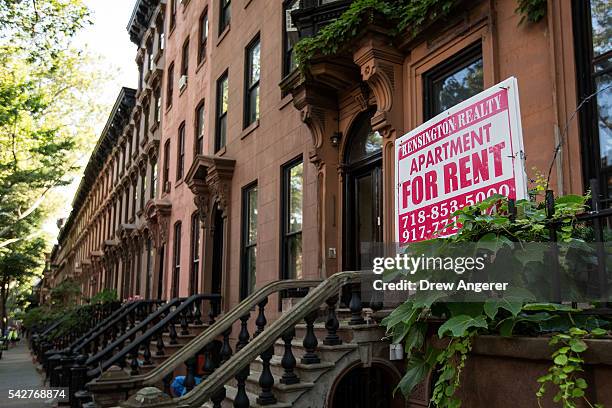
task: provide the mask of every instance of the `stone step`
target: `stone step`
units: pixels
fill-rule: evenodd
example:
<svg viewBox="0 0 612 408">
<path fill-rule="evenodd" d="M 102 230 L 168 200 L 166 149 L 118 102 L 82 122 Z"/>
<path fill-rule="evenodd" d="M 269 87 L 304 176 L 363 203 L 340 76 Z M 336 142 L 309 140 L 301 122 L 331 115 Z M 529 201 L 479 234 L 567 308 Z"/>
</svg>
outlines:
<svg viewBox="0 0 612 408">
<path fill-rule="evenodd" d="M 334 367 L 334 362 L 324 361 L 317 364 L 303 364 L 298 361 L 294 370 L 295 373 L 299 378 L 301 382 L 314 382 L 323 374 Z M 274 376 L 281 378 L 284 373 L 284 369 L 281 364 L 282 356 L 278 356 L 274 355 L 270 362 L 270 368 Z M 260 357 L 255 360 L 250 365 L 253 371 L 261 372 L 263 363 Z"/>
<path fill-rule="evenodd" d="M 316 354 L 322 362 L 327 361 L 338 361 L 343 356 L 349 352 L 357 348 L 357 345 L 352 343 L 343 343 L 339 345 L 328 346 L 323 344 L 321 340 L 318 339 L 318 345 L 316 350 Z M 303 345 L 303 339 L 299 338 L 294 338 L 292 341 L 292 352 L 298 362 L 305 355 L 306 351 Z M 284 354 L 284 342 L 280 339 L 274 343 L 274 355 L 281 356 Z"/>
<path fill-rule="evenodd" d="M 280 402 L 275 403 L 277 404 L 265 405 L 261 405 L 257 403 L 257 395 L 251 393 L 247 391 L 247 395 L 250 402 L 249 406 L 252 408 L 288 408 L 292 406 L 290 403 Z M 236 396 L 237 390 L 234 386 L 227 385 L 225 386 L 226 392 L 226 397 L 222 404 L 222 408 L 233 408 L 233 402 Z M 203 407 L 212 408 L 213 406 L 212 402 L 209 401 L 203 405 Z"/>
</svg>

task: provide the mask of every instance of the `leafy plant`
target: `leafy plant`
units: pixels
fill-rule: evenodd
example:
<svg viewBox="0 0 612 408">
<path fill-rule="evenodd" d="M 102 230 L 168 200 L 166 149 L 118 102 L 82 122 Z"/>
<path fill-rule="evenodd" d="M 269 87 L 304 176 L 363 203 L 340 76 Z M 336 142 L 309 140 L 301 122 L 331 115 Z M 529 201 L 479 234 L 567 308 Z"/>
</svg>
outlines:
<svg viewBox="0 0 612 408">
<path fill-rule="evenodd" d="M 516 12 L 523 15 L 522 16 L 520 23 L 522 23 L 526 20 L 532 23 L 536 23 L 542 20 L 546 14 L 547 6 L 547 0 L 517 0 L 518 6 Z"/>
<path fill-rule="evenodd" d="M 572 326 L 567 333 L 559 333 L 553 336 L 549 343 L 549 345 L 558 347 L 552 355 L 553 362 L 553 366 L 549 368 L 548 373 L 537 380 L 541 385 L 537 393 L 538 403 L 541 408 L 541 398 L 545 395 L 547 385 L 552 384 L 558 388 L 558 391 L 553 398 L 553 402 L 561 402 L 564 408 L 576 408 L 578 400 L 584 400 L 589 407 L 594 408 L 603 408 L 603 404 L 591 404 L 585 395 L 585 391 L 588 387 L 587 381 L 580 375 L 584 371 L 582 367 L 584 360 L 581 355 L 588 349 L 587 343 L 583 339 L 589 335 L 595 337 L 605 335 L 606 331 L 600 328 L 594 329 L 590 332 Z"/>
<path fill-rule="evenodd" d="M 408 356 L 407 371 L 397 387 L 405 396 L 434 369 L 439 377 L 434 385 L 432 402 L 438 407 L 460 407 L 462 402 L 453 396 L 460 384 L 460 374 L 470 351 L 473 337 L 484 333 L 508 336 L 518 332 L 523 334 L 560 333 L 563 337 L 570 329 L 577 333 L 581 330 L 597 333 L 611 325 L 609 321 L 598 316 L 580 314 L 580 310 L 567 305 L 551 303 L 536 303 L 534 295 L 524 290 L 517 290 L 499 299 L 490 299 L 480 302 L 451 302 L 448 294 L 417 292 L 382 321 L 394 343 L 403 343 Z M 584 245 L 585 228 L 576 222 L 576 215 L 585 211 L 588 196 L 567 195 L 554 200 L 554 214 L 547 214 L 544 203 L 524 200 L 515 203 L 516 213 L 511 215 L 509 201 L 503 196 L 494 196 L 480 203 L 462 208 L 453 214 L 456 225 L 461 227 L 457 234 L 443 239 L 439 238 L 408 247 L 437 251 L 455 243 L 475 243 L 481 249 L 489 251 L 493 257 L 498 257 L 505 246 L 519 246 L 524 242 L 549 242 L 551 229 L 555 227 L 560 242 L 577 246 Z M 432 316 L 446 319 L 437 332 L 438 339 L 448 341 L 448 347 L 437 349 L 424 341 L 428 325 L 426 320 Z M 527 253 L 521 264 L 526 265 L 538 257 Z M 385 277 L 404 273 L 403 271 L 390 271 Z M 540 253 L 540 262 L 545 262 Z"/>
</svg>

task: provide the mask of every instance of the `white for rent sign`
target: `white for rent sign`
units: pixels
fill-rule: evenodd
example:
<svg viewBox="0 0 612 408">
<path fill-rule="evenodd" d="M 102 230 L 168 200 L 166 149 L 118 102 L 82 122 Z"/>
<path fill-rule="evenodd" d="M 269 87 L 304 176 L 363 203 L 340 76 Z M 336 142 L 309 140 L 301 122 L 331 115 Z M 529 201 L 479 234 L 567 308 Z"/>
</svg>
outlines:
<svg viewBox="0 0 612 408">
<path fill-rule="evenodd" d="M 524 153 L 520 116 L 517 80 L 512 77 L 451 108 L 397 139 L 395 143 L 396 216 L 396 239 L 401 245 L 428 239 L 438 232 L 442 235 L 450 235 L 457 231 L 456 227 L 444 227 L 452 221 L 451 213 L 464 206 L 479 202 L 494 194 L 501 194 L 513 199 L 527 198 L 527 185 L 524 167 Z"/>
</svg>

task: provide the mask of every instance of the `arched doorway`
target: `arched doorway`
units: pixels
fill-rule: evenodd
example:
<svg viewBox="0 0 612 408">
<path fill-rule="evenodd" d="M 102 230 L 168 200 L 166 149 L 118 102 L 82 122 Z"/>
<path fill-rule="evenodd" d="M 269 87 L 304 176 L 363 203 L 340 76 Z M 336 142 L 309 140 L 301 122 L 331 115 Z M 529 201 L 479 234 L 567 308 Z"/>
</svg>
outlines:
<svg viewBox="0 0 612 408">
<path fill-rule="evenodd" d="M 343 408 L 347 407 L 356 408 L 398 408 L 406 406 L 400 392 L 396 394 L 394 398 L 393 392 L 399 381 L 399 376 L 397 372 L 387 365 L 382 363 L 373 362 L 370 367 L 363 367 L 360 362 L 346 371 L 332 387 L 329 399 L 329 408 Z"/>
<path fill-rule="evenodd" d="M 383 194 L 382 169 L 382 137 L 378 131 L 373 131 L 371 124 L 372 110 L 361 114 L 354 122 L 349 133 L 344 155 L 345 172 L 344 177 L 344 205 L 343 270 L 357 270 L 371 267 L 370 248 L 372 243 L 381 242 L 383 238 L 382 201 Z"/>
</svg>

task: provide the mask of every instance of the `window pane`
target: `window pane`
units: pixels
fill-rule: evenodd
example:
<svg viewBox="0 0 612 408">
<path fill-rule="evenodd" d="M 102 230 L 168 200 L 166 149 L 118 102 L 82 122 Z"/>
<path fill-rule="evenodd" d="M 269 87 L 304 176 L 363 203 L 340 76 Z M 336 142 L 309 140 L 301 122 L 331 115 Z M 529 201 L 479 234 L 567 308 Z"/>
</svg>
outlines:
<svg viewBox="0 0 612 408">
<path fill-rule="evenodd" d="M 302 237 L 301 233 L 299 233 L 288 237 L 287 242 L 287 266 L 288 268 L 287 273 L 288 279 L 299 279 L 303 277 L 302 268 Z"/>
<path fill-rule="evenodd" d="M 251 245 L 256 244 L 257 232 L 257 217 L 258 213 L 257 208 L 257 187 L 252 187 L 247 193 L 247 233 L 247 240 L 246 245 Z"/>
<path fill-rule="evenodd" d="M 257 86 L 250 90 L 249 97 L 249 123 L 252 123 L 259 118 L 259 86 Z"/>
<path fill-rule="evenodd" d="M 291 16 L 291 12 L 295 10 L 299 9 L 299 0 L 295 0 L 287 5 L 285 12 L 285 48 L 286 57 L 285 64 L 286 64 L 285 71 L 285 75 L 290 73 L 297 68 L 294 55 L 293 50 L 294 45 L 299 41 L 299 37 L 297 27 L 293 24 Z"/>
<path fill-rule="evenodd" d="M 250 70 L 249 74 L 250 78 L 249 82 L 249 86 L 251 86 L 260 79 L 260 45 L 259 41 L 254 44 L 250 50 Z"/>
<path fill-rule="evenodd" d="M 226 122 L 227 116 L 224 116 L 220 119 L 219 124 L 220 128 L 219 129 L 219 133 L 218 148 L 225 146 L 226 142 L 226 133 L 227 131 L 226 126 L 227 128 Z"/>
<path fill-rule="evenodd" d="M 605 88 L 608 88 L 597 95 L 597 122 L 599 131 L 599 135 L 601 162 L 602 167 L 612 166 L 612 80 L 612 75 L 608 74 L 604 74 L 596 78 L 596 90 L 600 91 Z"/>
<path fill-rule="evenodd" d="M 483 64 L 482 57 L 461 69 L 451 74 L 433 82 L 433 96 L 434 109 L 433 116 L 465 100 L 483 90 Z"/>
<path fill-rule="evenodd" d="M 612 8 L 609 0 L 590 0 L 591 14 L 592 35 L 593 47 L 594 56 L 600 55 L 612 49 Z"/>
<path fill-rule="evenodd" d="M 220 94 L 221 104 L 221 113 L 223 113 L 227 112 L 228 108 L 228 81 L 227 77 L 222 80 L 220 89 L 221 95 Z"/>
<path fill-rule="evenodd" d="M 299 163 L 291 168 L 289 172 L 289 195 L 288 232 L 296 232 L 302 230 L 302 213 L 303 179 L 303 163 Z"/>
<path fill-rule="evenodd" d="M 245 263 L 246 272 L 247 278 L 247 285 L 248 295 L 254 291 L 256 283 L 256 264 L 257 246 L 247 248 L 245 256 L 246 256 Z"/>
</svg>

